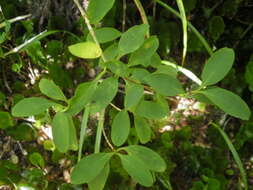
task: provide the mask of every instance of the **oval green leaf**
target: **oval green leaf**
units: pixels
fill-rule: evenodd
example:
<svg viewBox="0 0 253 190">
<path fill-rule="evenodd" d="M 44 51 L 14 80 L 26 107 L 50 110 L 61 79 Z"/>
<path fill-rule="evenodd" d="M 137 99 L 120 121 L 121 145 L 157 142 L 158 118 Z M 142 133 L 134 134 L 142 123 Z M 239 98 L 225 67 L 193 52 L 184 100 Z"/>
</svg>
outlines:
<svg viewBox="0 0 253 190">
<path fill-rule="evenodd" d="M 97 83 L 91 82 L 87 82 L 79 84 L 75 92 L 75 95 L 70 99 L 69 103 L 69 107 L 67 111 L 65 111 L 71 115 L 75 115 L 81 111 L 92 99 L 93 94 L 95 91 L 97 87 Z"/>
<path fill-rule="evenodd" d="M 104 43 L 112 41 L 120 37 L 121 36 L 121 32 L 114 28 L 110 27 L 105 27 L 97 29 L 94 31 L 97 39 L 99 43 Z M 87 39 L 87 41 L 93 41 L 93 39 L 91 35 L 92 34 L 88 34 Z"/>
<path fill-rule="evenodd" d="M 113 6 L 115 0 L 91 0 L 87 3 L 89 3 L 87 13 L 89 20 L 92 23 L 90 24 L 95 24 L 99 22 L 108 12 Z"/>
<path fill-rule="evenodd" d="M 90 190 L 103 190 L 107 180 L 109 174 L 110 168 L 109 164 L 106 164 L 103 170 L 92 180 L 88 183 L 89 189 Z"/>
<path fill-rule="evenodd" d="M 113 154 L 114 153 L 95 153 L 97 154 L 92 154 L 81 159 L 79 163 L 75 166 L 71 174 L 71 180 L 72 184 L 79 184 L 88 183 L 95 179 L 100 173 L 104 168 L 105 166 L 109 161 Z"/>
<path fill-rule="evenodd" d="M 137 182 L 146 187 L 148 187 L 152 186 L 154 181 L 151 173 L 148 169 L 146 165 L 137 157 L 133 155 L 119 155 L 121 160 L 122 164 L 123 167 L 132 178 Z"/>
<path fill-rule="evenodd" d="M 45 162 L 41 154 L 37 152 L 33 152 L 33 153 L 29 155 L 29 161 L 35 166 L 43 168 L 45 167 Z"/>
<path fill-rule="evenodd" d="M 62 112 L 58 112 L 54 117 L 52 123 L 52 128 L 53 140 L 56 147 L 59 151 L 65 153 L 69 149 L 70 143 L 70 139 L 69 134 L 70 130 L 69 123 L 69 119 L 67 114 Z"/>
<path fill-rule="evenodd" d="M 161 119 L 167 116 L 168 112 L 169 111 L 165 109 L 164 106 L 161 105 L 155 102 L 151 101 L 147 101 L 143 100 L 137 106 L 134 112 L 138 115 L 144 117 L 148 119 Z"/>
<path fill-rule="evenodd" d="M 155 36 L 151 36 L 150 38 L 146 39 L 142 46 L 136 51 L 135 52 L 131 54 L 129 61 L 128 66 L 142 65 L 144 66 L 149 65 L 152 57 L 155 53 L 159 46 L 159 42 L 157 37 Z"/>
<path fill-rule="evenodd" d="M 13 108 L 12 111 L 12 115 L 16 117 L 26 117 L 40 114 L 47 110 L 48 108 L 53 106 L 57 104 L 53 102 L 43 98 L 37 97 L 30 97 L 32 98 L 27 98 L 23 99 L 16 104 Z"/>
<path fill-rule="evenodd" d="M 106 61 L 105 66 L 108 68 L 115 74 L 118 76 L 125 77 L 127 77 L 129 74 L 129 69 L 126 64 L 122 63 L 124 62 L 114 60 L 114 61 L 107 62 Z"/>
<path fill-rule="evenodd" d="M 113 144 L 115 144 L 117 146 L 122 146 L 120 145 L 124 144 L 128 137 L 130 130 L 130 119 L 127 111 L 122 111 L 118 113 L 114 118 L 112 125 L 111 137 Z"/>
<path fill-rule="evenodd" d="M 243 120 L 248 120 L 250 117 L 251 113 L 249 108 L 247 104 L 237 95 L 227 90 L 221 88 L 215 87 L 213 88 L 208 89 L 198 92 L 204 95 L 218 107 L 225 112 L 232 116 L 239 118 Z"/>
<path fill-rule="evenodd" d="M 110 104 L 110 103 L 116 95 L 118 90 L 118 79 L 114 77 L 111 77 L 104 80 L 98 86 L 95 92 L 94 92 L 92 100 L 94 103 L 91 108 L 92 109 L 92 113 L 101 111 L 103 109 Z"/>
<path fill-rule="evenodd" d="M 176 95 L 184 93 L 182 86 L 179 81 L 175 78 L 173 76 L 162 73 L 154 73 L 146 77 L 145 78 L 144 80 L 158 93 L 165 96 L 176 96 Z"/>
<path fill-rule="evenodd" d="M 126 150 L 129 154 L 137 156 L 141 161 L 145 163 L 145 164 L 148 168 L 149 169 L 153 171 L 160 172 L 164 172 L 166 169 L 166 165 L 165 161 L 161 158 L 161 156 L 149 148 L 143 146 L 137 145 L 130 145 L 132 146 L 125 147 L 124 150 Z"/>
<path fill-rule="evenodd" d="M 102 51 L 98 45 L 92 42 L 81 42 L 83 43 L 79 43 L 69 46 L 68 48 L 71 54 L 73 54 L 75 56 L 86 59 L 92 59 L 100 57 L 102 53 Z"/>
<path fill-rule="evenodd" d="M 125 87 L 125 92 L 124 105 L 126 109 L 128 109 L 133 106 L 135 106 L 139 102 L 142 97 L 144 93 L 144 87 L 141 85 L 129 82 L 128 81 Z"/>
<path fill-rule="evenodd" d="M 141 24 L 143 25 L 136 25 L 127 30 L 125 33 L 123 33 L 119 41 L 119 52 L 121 56 L 135 51 L 136 50 L 143 44 L 145 35 L 147 32 L 149 28 L 150 27 L 146 24 Z"/>
<path fill-rule="evenodd" d="M 59 87 L 60 86 L 58 86 L 51 80 L 45 79 L 41 79 L 39 85 L 40 91 L 47 96 L 53 99 L 58 100 L 66 101 L 66 97 L 65 96 Z"/>
<path fill-rule="evenodd" d="M 218 82 L 224 78 L 230 70 L 232 67 L 235 57 L 235 55 L 233 49 L 227 48 L 222 48 L 217 51 L 210 57 L 205 65 L 201 76 L 202 80 L 202 86 L 205 86 L 212 85 Z"/>
<path fill-rule="evenodd" d="M 141 143 L 144 144 L 151 140 L 151 134 L 152 132 L 150 127 L 146 120 L 143 118 L 135 115 L 134 118 L 134 122 L 137 135 Z"/>
</svg>

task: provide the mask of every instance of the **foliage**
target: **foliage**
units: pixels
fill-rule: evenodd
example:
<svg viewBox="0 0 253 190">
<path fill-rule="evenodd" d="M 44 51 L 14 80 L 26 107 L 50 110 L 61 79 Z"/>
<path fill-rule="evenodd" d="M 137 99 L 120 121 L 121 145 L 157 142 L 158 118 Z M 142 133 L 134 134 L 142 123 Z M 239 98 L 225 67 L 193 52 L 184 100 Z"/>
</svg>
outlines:
<svg viewBox="0 0 253 190">
<path fill-rule="evenodd" d="M 253 25 L 240 20 L 240 8 L 250 6 L 249 1 L 216 1 L 178 0 L 171 4 L 159 0 L 145 1 L 135 0 L 131 2 L 108 0 L 104 1 L 98 0 L 83 1 L 81 5 L 78 0 L 51 5 L 41 1 L 35 3 L 24 0 L 23 4 L 17 1 L 3 0 L 0 11 L 0 72 L 3 76 L 0 80 L 0 136 L 3 140 L 0 155 L 0 185 L 16 189 L 89 189 L 93 190 L 112 189 L 176 189 L 203 190 L 249 189 L 253 187 L 248 179 L 252 177 L 253 169 L 247 164 L 252 162 L 252 152 L 249 148 L 253 140 L 251 109 L 253 99 L 242 100 L 247 96 L 252 96 L 252 46 L 247 41 L 252 41 L 253 35 L 249 33 Z M 74 11 L 68 11 L 65 19 L 51 12 L 50 6 L 63 7 L 75 7 Z M 48 8 L 44 13 L 20 16 L 24 14 L 23 9 L 29 10 L 30 5 Z M 237 26 L 230 18 L 235 18 L 246 27 Z M 15 10 L 16 18 L 10 18 L 10 10 Z M 61 29 L 71 21 L 72 28 Z M 80 12 L 81 18 L 73 13 Z M 41 27 L 47 29 L 41 33 Z M 247 11 L 246 16 L 253 14 Z"/>
</svg>

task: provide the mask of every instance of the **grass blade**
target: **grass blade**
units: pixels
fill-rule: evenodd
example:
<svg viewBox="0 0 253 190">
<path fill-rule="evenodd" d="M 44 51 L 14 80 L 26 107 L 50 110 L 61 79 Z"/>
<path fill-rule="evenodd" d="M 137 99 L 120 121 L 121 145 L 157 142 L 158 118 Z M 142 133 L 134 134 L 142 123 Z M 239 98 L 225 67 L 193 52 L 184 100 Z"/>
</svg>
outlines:
<svg viewBox="0 0 253 190">
<path fill-rule="evenodd" d="M 19 52 L 21 50 L 32 43 L 33 42 L 37 40 L 39 40 L 47 36 L 61 31 L 57 30 L 53 30 L 51 31 L 44 31 L 37 35 L 31 38 L 22 44 L 14 48 L 8 52 L 4 54 L 4 57 L 11 54 Z"/>
<path fill-rule="evenodd" d="M 206 49 L 209 54 L 212 55 L 213 52 L 212 49 L 208 43 L 205 39 L 192 24 L 188 21 L 188 26 L 201 42 Z M 157 3 L 172 13 L 179 18 L 181 18 L 181 15 L 175 10 L 171 7 L 165 3 L 159 0 L 155 0 Z"/>
<path fill-rule="evenodd" d="M 100 114 L 99 117 L 98 125 L 97 130 L 95 144 L 95 149 L 94 153 L 99 153 L 100 151 L 101 140 L 103 128 L 104 127 L 104 123 L 105 109 L 104 109 L 98 114 Z"/>
<path fill-rule="evenodd" d="M 0 29 L 6 26 L 6 22 L 13 23 L 18 21 L 23 20 L 32 16 L 31 14 L 27 14 L 27 15 L 20 16 L 13 18 L 9 20 L 3 21 L 5 22 L 0 23 Z"/>
<path fill-rule="evenodd" d="M 178 0 L 176 1 L 180 12 L 181 22 L 182 20 L 183 36 L 183 49 L 182 62 L 182 66 L 184 65 L 187 51 L 187 20 L 184 7 L 182 0 Z"/>
<path fill-rule="evenodd" d="M 78 163 L 81 159 L 82 155 L 83 142 L 84 143 L 85 134 L 87 127 L 88 119 L 90 112 L 90 107 L 91 106 L 87 105 L 84 111 L 81 125 L 80 137 L 79 142 L 78 158 Z"/>
<path fill-rule="evenodd" d="M 238 167 L 241 175 L 242 180 L 245 186 L 245 190 L 248 190 L 247 175 L 243 167 L 242 161 L 241 160 L 236 150 L 231 141 L 225 132 L 216 124 L 212 122 L 211 124 L 219 131 L 229 148 Z"/>
</svg>

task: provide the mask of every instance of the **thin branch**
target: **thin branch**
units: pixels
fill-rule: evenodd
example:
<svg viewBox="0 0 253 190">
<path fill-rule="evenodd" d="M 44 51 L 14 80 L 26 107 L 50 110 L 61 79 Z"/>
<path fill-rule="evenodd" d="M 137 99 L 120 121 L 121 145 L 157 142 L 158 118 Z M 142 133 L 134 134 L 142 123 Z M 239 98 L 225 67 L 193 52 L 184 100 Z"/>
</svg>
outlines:
<svg viewBox="0 0 253 190">
<path fill-rule="evenodd" d="M 121 109 L 112 103 L 109 104 L 118 111 L 122 111 L 122 109 Z"/>
<path fill-rule="evenodd" d="M 96 35 L 92 26 L 91 25 L 85 10 L 84 9 L 81 5 L 78 0 L 73 0 L 76 5 L 78 8 L 81 14 L 84 19 L 90 33 L 93 39 L 97 46 L 99 46 L 101 50 L 101 47 L 99 43 L 97 39 Z M 101 57 L 104 63 L 105 61 L 106 63 L 106 59 L 102 51 Z"/>
<path fill-rule="evenodd" d="M 104 127 L 102 131 L 103 133 L 103 135 L 106 141 L 106 142 L 112 151 L 115 151 L 115 149 L 111 143 L 110 142 L 105 132 Z"/>
<path fill-rule="evenodd" d="M 149 25 L 147 17 L 144 9 L 140 1 L 141 0 L 134 0 L 134 2 L 136 6 L 137 7 L 139 12 L 141 16 L 142 22 L 145 24 Z M 150 36 L 149 29 L 147 33 L 147 38 L 151 37 Z"/>
</svg>

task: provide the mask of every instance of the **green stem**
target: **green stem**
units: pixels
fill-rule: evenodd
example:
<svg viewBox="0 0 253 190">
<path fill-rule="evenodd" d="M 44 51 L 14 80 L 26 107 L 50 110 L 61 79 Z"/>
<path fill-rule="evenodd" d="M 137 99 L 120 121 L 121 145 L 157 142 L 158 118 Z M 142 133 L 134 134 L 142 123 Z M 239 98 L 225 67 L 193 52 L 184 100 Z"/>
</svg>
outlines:
<svg viewBox="0 0 253 190">
<path fill-rule="evenodd" d="M 176 0 L 178 8 L 179 8 L 181 20 L 182 21 L 183 35 L 183 47 L 182 62 L 182 66 L 184 66 L 187 50 L 187 20 L 184 7 L 182 0 Z"/>
<path fill-rule="evenodd" d="M 245 170 L 244 170 L 242 162 L 236 150 L 231 141 L 225 132 L 216 124 L 212 122 L 211 125 L 212 125 L 219 131 L 229 148 L 238 167 L 241 174 L 242 180 L 245 186 L 245 190 L 248 190 L 247 176 Z"/>
<path fill-rule="evenodd" d="M 192 24 L 188 21 L 188 26 L 201 42 L 206 49 L 209 54 L 212 55 L 213 52 L 212 49 L 205 39 Z M 153 0 L 155 1 L 163 7 L 172 13 L 179 18 L 181 18 L 181 15 L 175 10 L 171 7 L 165 3 L 159 0 Z"/>
<path fill-rule="evenodd" d="M 142 22 L 145 24 L 149 25 L 147 17 L 144 9 L 140 1 L 141 0 L 134 0 L 134 2 L 136 6 L 137 7 L 139 12 L 141 16 Z M 149 29 L 147 33 L 147 38 L 151 37 L 150 36 Z"/>
<path fill-rule="evenodd" d="M 99 153 L 100 151 L 100 147 L 102 134 L 104 125 L 104 119 L 105 109 L 103 109 L 100 113 L 99 118 L 97 130 L 96 137 L 95 145 L 95 149 L 94 153 Z"/>
<path fill-rule="evenodd" d="M 90 111 L 90 107 L 91 106 L 87 105 L 85 110 L 84 111 L 81 125 L 80 138 L 79 143 L 78 158 L 78 163 L 81 159 L 82 155 L 83 141 L 84 143 L 85 134 L 87 127 L 88 119 Z"/>
</svg>

